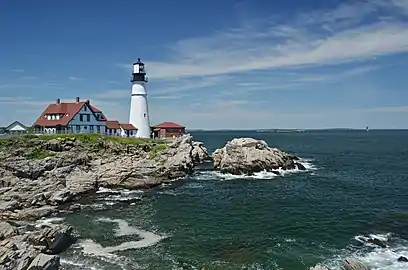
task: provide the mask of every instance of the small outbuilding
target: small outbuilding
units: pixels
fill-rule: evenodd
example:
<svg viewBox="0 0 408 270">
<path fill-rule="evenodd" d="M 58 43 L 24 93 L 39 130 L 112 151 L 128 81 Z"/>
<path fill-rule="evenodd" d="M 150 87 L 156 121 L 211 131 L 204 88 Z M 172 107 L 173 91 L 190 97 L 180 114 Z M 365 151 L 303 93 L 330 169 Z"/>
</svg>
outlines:
<svg viewBox="0 0 408 270">
<path fill-rule="evenodd" d="M 22 135 L 27 133 L 28 132 L 28 128 L 25 125 L 18 121 L 15 121 L 8 126 L 6 127 L 0 128 L 0 134 L 17 135 Z"/>
<path fill-rule="evenodd" d="M 136 136 L 137 132 L 137 128 L 135 127 L 131 124 L 120 124 L 121 132 L 121 136 L 126 137 L 132 137 Z"/>
<path fill-rule="evenodd" d="M 174 138 L 182 136 L 185 132 L 186 128 L 183 126 L 179 124 L 172 122 L 164 122 L 155 126 L 154 127 L 154 137 L 157 138 Z"/>
<path fill-rule="evenodd" d="M 119 121 L 115 120 L 107 120 L 106 123 L 106 135 L 120 136 L 121 132 L 121 127 Z"/>
</svg>

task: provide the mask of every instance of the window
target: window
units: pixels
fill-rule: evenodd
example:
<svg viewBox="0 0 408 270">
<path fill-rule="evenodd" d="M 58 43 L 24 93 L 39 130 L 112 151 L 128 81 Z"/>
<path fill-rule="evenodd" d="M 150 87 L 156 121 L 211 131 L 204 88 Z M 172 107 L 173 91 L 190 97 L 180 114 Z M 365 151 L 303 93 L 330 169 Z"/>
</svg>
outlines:
<svg viewBox="0 0 408 270">
<path fill-rule="evenodd" d="M 98 134 L 101 133 L 100 130 L 100 126 L 97 126 L 96 129 Z"/>
<path fill-rule="evenodd" d="M 87 122 L 90 122 L 90 115 L 88 115 L 90 114 L 86 115 L 87 119 Z"/>
<path fill-rule="evenodd" d="M 84 106 L 84 111 L 87 111 L 87 106 Z"/>
<path fill-rule="evenodd" d="M 77 133 L 81 132 L 80 131 L 80 126 L 78 125 L 77 124 L 76 129 Z"/>
<path fill-rule="evenodd" d="M 83 122 L 84 120 L 83 119 L 84 115 L 82 114 L 80 114 L 80 121 Z"/>
<path fill-rule="evenodd" d="M 94 130 L 94 126 L 92 125 L 90 125 L 90 131 L 93 132 Z"/>
<path fill-rule="evenodd" d="M 144 117 L 146 117 L 146 113 L 144 113 Z"/>
</svg>

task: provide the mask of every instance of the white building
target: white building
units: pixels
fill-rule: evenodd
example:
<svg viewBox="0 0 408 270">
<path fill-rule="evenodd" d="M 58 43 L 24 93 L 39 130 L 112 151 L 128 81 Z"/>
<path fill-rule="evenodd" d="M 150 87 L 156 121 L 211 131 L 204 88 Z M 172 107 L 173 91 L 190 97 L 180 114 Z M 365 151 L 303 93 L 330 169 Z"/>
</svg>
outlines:
<svg viewBox="0 0 408 270">
<path fill-rule="evenodd" d="M 148 106 L 146 87 L 147 80 L 145 68 L 145 64 L 141 62 L 139 57 L 138 61 L 133 64 L 132 81 L 131 79 L 132 84 L 131 103 L 130 108 L 129 123 L 138 129 L 137 130 L 136 137 L 145 138 L 151 138 L 151 130 Z"/>
<path fill-rule="evenodd" d="M 17 135 L 26 134 L 28 131 L 27 127 L 20 122 L 19 121 L 15 121 L 6 127 L 0 127 L 0 135 L 2 134 Z"/>
</svg>

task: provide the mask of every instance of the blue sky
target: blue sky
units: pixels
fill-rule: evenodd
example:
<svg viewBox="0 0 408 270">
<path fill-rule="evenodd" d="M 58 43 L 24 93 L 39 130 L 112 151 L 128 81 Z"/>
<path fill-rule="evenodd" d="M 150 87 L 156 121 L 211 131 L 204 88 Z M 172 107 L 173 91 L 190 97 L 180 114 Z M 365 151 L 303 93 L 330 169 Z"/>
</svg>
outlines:
<svg viewBox="0 0 408 270">
<path fill-rule="evenodd" d="M 147 87 L 152 125 L 166 120 L 178 122 L 190 128 L 216 129 L 223 128 L 243 129 L 262 128 L 317 128 L 340 127 L 364 128 L 367 124 L 373 128 L 408 128 L 408 0 L 312 0 L 269 0 L 145 1 L 102 1 L 86 0 L 58 1 L 0 0 L 0 125 L 7 125 L 15 119 L 31 125 L 47 104 L 58 98 L 62 100 L 88 99 L 111 119 L 128 120 L 131 65 L 139 56 L 146 64 L 149 80 Z"/>
</svg>

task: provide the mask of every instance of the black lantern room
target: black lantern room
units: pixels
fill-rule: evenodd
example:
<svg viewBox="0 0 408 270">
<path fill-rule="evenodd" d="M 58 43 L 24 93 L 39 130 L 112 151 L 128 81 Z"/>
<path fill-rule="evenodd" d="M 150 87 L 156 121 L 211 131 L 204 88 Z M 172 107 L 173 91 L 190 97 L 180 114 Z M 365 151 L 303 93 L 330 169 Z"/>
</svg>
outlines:
<svg viewBox="0 0 408 270">
<path fill-rule="evenodd" d="M 133 67 L 132 78 L 131 82 L 147 82 L 147 80 L 145 68 L 145 64 L 142 62 L 141 61 L 139 57 L 137 61 L 138 62 L 133 63 Z"/>
</svg>

